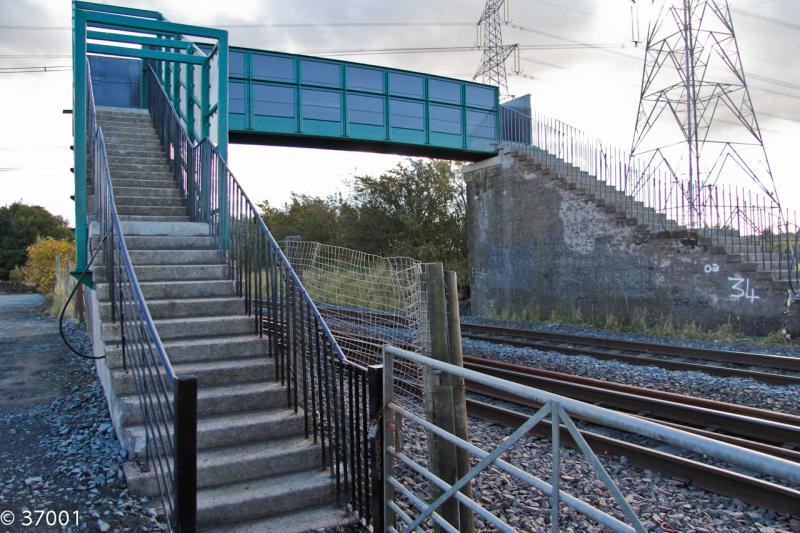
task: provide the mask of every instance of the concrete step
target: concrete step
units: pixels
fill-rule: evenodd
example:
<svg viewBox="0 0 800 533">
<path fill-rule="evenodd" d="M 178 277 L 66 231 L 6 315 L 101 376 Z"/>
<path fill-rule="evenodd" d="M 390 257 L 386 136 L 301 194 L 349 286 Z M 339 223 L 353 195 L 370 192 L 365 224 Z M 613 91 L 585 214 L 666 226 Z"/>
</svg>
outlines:
<svg viewBox="0 0 800 533">
<path fill-rule="evenodd" d="M 146 133 L 118 133 L 114 132 L 107 135 L 103 129 L 106 140 L 111 144 L 116 146 L 125 145 L 131 146 L 138 145 L 142 145 L 146 143 L 151 146 L 160 146 L 160 141 L 158 137 L 154 132 Z"/>
<path fill-rule="evenodd" d="M 158 216 L 136 215 L 120 215 L 120 221 L 137 221 L 160 222 L 188 222 L 190 217 L 186 216 Z"/>
<path fill-rule="evenodd" d="M 145 119 L 150 120 L 150 115 L 148 110 L 143 108 L 115 107 L 117 106 L 96 106 L 96 113 L 98 118 L 105 117 L 110 117 L 114 118 L 119 117 L 134 120 L 141 120 Z"/>
<path fill-rule="evenodd" d="M 296 414 L 287 409 L 249 411 L 236 414 L 227 414 L 199 419 L 197 427 L 197 444 L 198 450 L 203 450 L 256 442 L 260 442 L 302 435 L 304 431 L 304 418 L 302 413 Z M 125 429 L 134 440 L 134 452 L 137 457 L 141 457 L 145 449 L 145 429 L 143 425 L 136 425 Z M 172 431 L 170 427 L 169 432 L 171 439 Z"/>
<path fill-rule="evenodd" d="M 163 147 L 157 137 L 146 136 L 141 138 L 131 140 L 116 138 L 106 138 L 106 148 L 109 154 L 119 152 L 129 152 L 134 151 L 138 153 L 140 151 L 147 151 L 155 154 L 160 152 L 163 156 Z"/>
<path fill-rule="evenodd" d="M 223 252 L 216 250 L 132 250 L 129 254 L 134 265 L 176 265 L 207 264 L 222 263 L 225 257 Z"/>
<path fill-rule="evenodd" d="M 273 410 L 284 409 L 287 404 L 286 387 L 275 382 L 267 383 L 248 383 L 202 389 L 198 391 L 198 416 L 199 420 L 231 413 L 237 413 L 261 410 Z M 119 398 L 126 413 L 125 425 L 141 425 L 143 421 L 142 411 L 137 394 Z"/>
<path fill-rule="evenodd" d="M 122 230 L 126 237 L 135 236 L 166 236 L 173 237 L 196 236 L 208 236 L 210 232 L 209 224 L 202 222 L 184 222 L 174 223 L 152 222 L 131 222 L 121 222 Z"/>
<path fill-rule="evenodd" d="M 174 190 L 176 194 L 179 194 L 178 184 L 167 172 L 160 176 L 151 174 L 146 176 L 145 178 L 137 176 L 125 175 L 130 177 L 124 177 L 121 175 L 116 175 L 112 176 L 112 185 L 114 192 L 123 189 L 162 189 L 168 191 Z"/>
<path fill-rule="evenodd" d="M 183 206 L 170 206 L 148 205 L 123 205 L 117 204 L 117 211 L 120 216 L 156 216 L 160 217 L 169 216 L 186 216 L 186 208 Z"/>
<path fill-rule="evenodd" d="M 296 473 L 308 469 L 320 471 L 322 463 L 321 447 L 313 444 L 303 438 L 296 437 L 269 442 L 240 445 L 200 452 L 197 458 L 197 488 L 210 488 L 233 483 Z M 130 492 L 137 495 L 158 496 L 158 486 L 153 472 L 144 473 L 134 467 L 125 469 L 126 481 Z"/>
<path fill-rule="evenodd" d="M 232 297 L 236 294 L 231 280 L 176 280 L 171 281 L 139 282 L 143 295 L 148 304 L 150 300 L 171 300 L 202 299 L 224 297 Z M 100 301 L 109 301 L 109 287 L 107 283 L 97 284 L 97 293 Z M 207 315 L 214 315 L 213 309 L 209 307 Z M 218 302 L 211 302 L 212 305 Z"/>
<path fill-rule="evenodd" d="M 141 151 L 140 153 L 134 154 L 125 154 L 119 153 L 109 154 L 110 162 L 116 165 L 123 164 L 145 164 L 149 165 L 156 164 L 166 164 L 166 158 L 163 154 L 146 151 Z"/>
<path fill-rule="evenodd" d="M 169 187 L 154 187 L 132 186 L 134 187 L 121 186 L 112 179 L 112 185 L 115 198 L 119 205 L 122 198 L 129 197 L 156 199 L 173 199 L 182 200 L 180 192 L 173 179 Z"/>
<path fill-rule="evenodd" d="M 149 133 L 155 135 L 156 133 L 152 121 L 148 120 L 143 121 L 139 120 L 121 119 L 116 121 L 112 120 L 100 120 L 99 122 L 105 133 L 107 131 L 106 135 L 138 133 L 143 132 Z"/>
<path fill-rule="evenodd" d="M 193 376 L 197 377 L 199 388 L 230 386 L 238 384 L 270 380 L 275 376 L 274 364 L 272 360 L 264 357 L 195 363 L 185 363 L 172 365 L 177 376 Z M 116 369 L 112 371 L 115 393 L 121 396 L 132 395 L 136 394 L 135 369 L 136 362 L 133 356 L 128 365 L 128 370 Z"/>
<path fill-rule="evenodd" d="M 238 336 L 205 337 L 196 339 L 166 340 L 163 345 L 172 364 L 197 363 L 245 358 L 268 357 L 269 348 L 266 340 L 251 334 Z M 119 343 L 108 343 L 106 347 L 107 364 L 111 368 L 121 368 L 123 365 L 121 348 Z"/>
<path fill-rule="evenodd" d="M 119 211 L 120 208 L 127 206 L 171 207 L 186 210 L 183 199 L 179 196 L 179 192 L 176 187 L 173 194 L 162 196 L 141 196 L 137 194 L 124 194 L 114 188 L 114 199 Z M 125 188 L 127 191 L 131 188 Z M 170 190 L 168 189 L 159 189 L 162 190 Z"/>
<path fill-rule="evenodd" d="M 144 173 L 165 172 L 169 171 L 169 167 L 166 161 L 162 161 L 150 163 L 136 163 L 130 162 L 122 163 L 118 163 L 113 160 L 109 162 L 109 169 L 113 177 L 118 173 L 132 172 L 139 173 Z"/>
<path fill-rule="evenodd" d="M 343 528 L 356 525 L 356 518 L 346 513 L 342 508 L 334 504 L 320 507 L 308 508 L 292 513 L 286 513 L 264 519 L 237 523 L 232 525 L 214 528 L 215 533 L 258 533 L 269 532 L 292 533 L 305 533 L 313 531 L 334 531 L 338 528 Z"/>
<path fill-rule="evenodd" d="M 210 236 L 187 236 L 183 237 L 167 236 L 126 236 L 125 240 L 129 251 L 138 250 L 197 250 L 204 249 L 211 250 L 216 249 L 217 243 L 216 237 Z"/>
<path fill-rule="evenodd" d="M 254 319 L 241 315 L 239 316 L 220 316 L 192 317 L 154 320 L 157 331 L 162 340 L 179 339 L 188 339 L 204 337 L 236 336 L 255 333 Z M 103 322 L 102 327 L 103 335 L 107 342 L 119 341 L 120 337 L 119 325 Z"/>
<path fill-rule="evenodd" d="M 155 299 L 147 298 L 147 306 L 153 320 L 185 317 L 197 317 L 213 315 L 241 315 L 244 309 L 244 302 L 239 297 L 213 297 L 208 298 L 168 299 Z M 107 301 L 100 301 L 100 312 L 101 320 L 108 322 L 111 318 L 111 303 Z"/>
<path fill-rule="evenodd" d="M 148 143 L 132 144 L 106 143 L 106 150 L 109 158 L 128 157 L 135 157 L 156 158 L 162 161 L 166 161 L 166 155 L 160 143 L 154 142 Z"/>
<path fill-rule="evenodd" d="M 244 520 L 270 517 L 301 509 L 317 507 L 332 503 L 336 496 L 336 481 L 327 472 L 311 470 L 302 472 L 247 481 L 199 490 L 197 497 L 197 518 L 202 527 L 213 527 Z"/>
<path fill-rule="evenodd" d="M 228 279 L 228 266 L 216 263 L 218 264 L 198 265 L 144 265 L 138 266 L 134 265 L 134 270 L 138 278 L 139 282 L 149 281 L 196 280 L 211 280 Z M 102 282 L 106 281 L 106 277 L 105 269 L 97 267 L 94 271 L 94 277 L 96 281 Z"/>
</svg>

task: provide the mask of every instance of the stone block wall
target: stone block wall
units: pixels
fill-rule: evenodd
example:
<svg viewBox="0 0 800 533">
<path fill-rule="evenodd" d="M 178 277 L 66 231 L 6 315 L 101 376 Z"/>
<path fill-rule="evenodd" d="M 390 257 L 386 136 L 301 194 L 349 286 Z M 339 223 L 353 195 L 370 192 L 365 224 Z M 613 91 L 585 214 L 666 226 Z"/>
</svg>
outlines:
<svg viewBox="0 0 800 533">
<path fill-rule="evenodd" d="M 755 271 L 754 266 L 742 263 L 740 255 L 729 255 L 689 233 L 656 233 L 597 204 L 591 196 L 574 187 L 554 180 L 550 174 L 519 163 L 510 154 L 502 152 L 496 157 L 464 168 L 467 183 L 469 260 L 471 269 L 471 308 L 473 314 L 486 318 L 567 315 L 602 321 L 611 315 L 623 322 L 653 322 L 669 320 L 675 325 L 692 324 L 711 329 L 730 323 L 739 332 L 763 334 L 780 329 L 785 319 L 787 283 L 774 281 L 770 274 Z"/>
</svg>

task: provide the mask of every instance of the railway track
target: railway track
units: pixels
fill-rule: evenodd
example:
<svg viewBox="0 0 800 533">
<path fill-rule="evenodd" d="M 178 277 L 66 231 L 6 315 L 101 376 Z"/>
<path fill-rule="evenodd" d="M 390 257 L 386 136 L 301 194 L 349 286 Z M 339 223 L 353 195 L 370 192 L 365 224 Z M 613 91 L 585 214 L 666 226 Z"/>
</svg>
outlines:
<svg viewBox="0 0 800 533">
<path fill-rule="evenodd" d="M 793 448 L 800 443 L 800 416 L 638 387 L 474 357 L 464 356 L 464 367 L 530 386 L 621 411 L 659 423 L 800 463 L 800 451 Z M 625 458 L 629 464 L 638 468 L 656 471 L 699 488 L 734 498 L 784 514 L 800 515 L 800 491 L 765 480 L 656 449 L 582 427 L 581 434 L 599 456 Z M 514 396 L 502 396 L 467 381 L 467 409 L 470 416 L 500 425 L 516 428 L 530 416 L 507 405 L 511 404 L 530 409 L 540 407 Z M 361 335 L 337 331 L 335 336 L 348 344 L 380 354 L 381 342 Z M 532 432 L 550 438 L 550 423 L 544 420 Z M 565 446 L 576 446 L 563 427 L 560 439 Z M 497 405 L 497 401 L 503 402 L 505 406 Z"/>
<path fill-rule="evenodd" d="M 793 449 L 795 444 L 800 444 L 800 416 L 784 413 L 622 384 L 473 357 L 465 356 L 464 367 L 538 389 L 624 412 L 656 422 L 791 460 L 800 463 L 800 451 Z M 470 392 L 517 404 L 529 405 L 512 396 L 499 397 L 497 393 L 488 391 L 478 384 L 466 383 Z"/>
<path fill-rule="evenodd" d="M 514 328 L 461 323 L 462 335 L 466 338 L 560 353 L 567 355 L 584 355 L 605 360 L 615 360 L 635 365 L 656 366 L 670 370 L 697 371 L 719 376 L 751 378 L 766 383 L 782 385 L 800 385 L 800 358 L 752 353 L 689 347 L 615 339 L 609 339 L 562 333 L 536 331 Z"/>
</svg>

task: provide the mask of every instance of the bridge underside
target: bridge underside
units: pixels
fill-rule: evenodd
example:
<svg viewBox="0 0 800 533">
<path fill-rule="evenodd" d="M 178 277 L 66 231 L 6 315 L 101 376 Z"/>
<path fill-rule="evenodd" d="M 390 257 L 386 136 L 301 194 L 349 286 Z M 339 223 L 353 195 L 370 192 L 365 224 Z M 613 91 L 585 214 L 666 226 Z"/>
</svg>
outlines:
<svg viewBox="0 0 800 533">
<path fill-rule="evenodd" d="M 402 155 L 414 157 L 423 157 L 461 161 L 477 162 L 491 157 L 492 153 L 473 152 L 443 147 L 424 146 L 408 144 L 380 142 L 347 138 L 319 137 L 304 135 L 273 134 L 251 131 L 229 130 L 229 144 L 238 144 L 322 149 Z"/>
</svg>

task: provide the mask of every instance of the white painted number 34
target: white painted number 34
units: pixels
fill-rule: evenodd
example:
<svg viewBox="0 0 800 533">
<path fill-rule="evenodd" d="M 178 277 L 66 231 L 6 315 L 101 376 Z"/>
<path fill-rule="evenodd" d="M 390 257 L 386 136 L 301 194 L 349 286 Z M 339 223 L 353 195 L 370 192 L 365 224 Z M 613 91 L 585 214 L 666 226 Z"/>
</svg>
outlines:
<svg viewBox="0 0 800 533">
<path fill-rule="evenodd" d="M 760 299 L 760 297 L 755 295 L 755 289 L 750 286 L 750 278 L 734 277 L 729 277 L 728 279 L 732 284 L 731 288 L 732 292 L 730 296 L 733 299 L 746 299 L 753 303 L 755 299 Z"/>
</svg>

